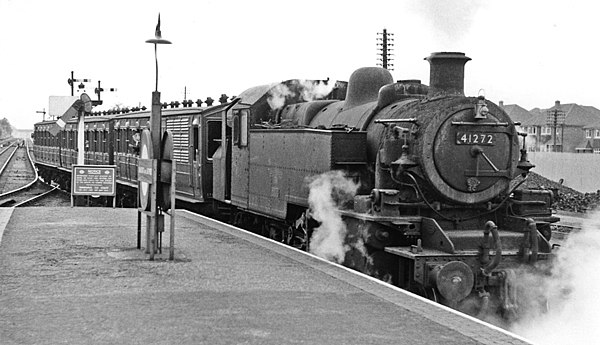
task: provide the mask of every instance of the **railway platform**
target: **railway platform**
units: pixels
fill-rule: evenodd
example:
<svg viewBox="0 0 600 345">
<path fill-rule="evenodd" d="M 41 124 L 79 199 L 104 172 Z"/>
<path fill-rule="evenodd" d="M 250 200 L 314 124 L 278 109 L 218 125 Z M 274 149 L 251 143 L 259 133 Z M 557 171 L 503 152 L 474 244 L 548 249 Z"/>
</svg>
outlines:
<svg viewBox="0 0 600 345">
<path fill-rule="evenodd" d="M 133 209 L 48 207 L 0 208 L 0 338 L 2 344 L 462 344 L 528 344 L 526 340 L 498 328 L 491 326 L 342 267 L 261 237 L 185 211 L 177 211 L 175 238 L 175 261 L 168 261 L 168 247 L 149 262 L 146 254 L 137 248 L 137 212 Z M 163 238 L 163 244 L 169 243 L 167 230 Z"/>
</svg>

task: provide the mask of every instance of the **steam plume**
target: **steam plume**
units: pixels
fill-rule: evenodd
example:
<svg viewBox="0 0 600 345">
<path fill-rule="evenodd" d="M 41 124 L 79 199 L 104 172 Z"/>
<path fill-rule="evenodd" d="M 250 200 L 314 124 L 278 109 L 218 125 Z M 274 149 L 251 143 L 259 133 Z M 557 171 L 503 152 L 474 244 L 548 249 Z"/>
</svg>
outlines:
<svg viewBox="0 0 600 345">
<path fill-rule="evenodd" d="M 267 101 L 271 108 L 274 110 L 284 107 L 286 99 L 292 99 L 295 101 L 312 101 L 318 99 L 322 99 L 330 93 L 335 85 L 335 83 L 329 83 L 328 81 L 314 80 L 294 80 L 285 84 L 281 83 L 274 86 L 270 91 Z"/>
<path fill-rule="evenodd" d="M 349 245 L 345 243 L 347 231 L 346 227 L 338 210 L 345 203 L 353 199 L 359 186 L 351 180 L 346 178 L 342 171 L 331 171 L 315 177 L 309 184 L 309 202 L 313 218 L 322 224 L 315 229 L 310 240 L 310 252 L 325 259 L 339 263 L 343 262 L 347 251 L 351 249 Z"/>
<path fill-rule="evenodd" d="M 270 91 L 267 101 L 272 110 L 278 109 L 284 106 L 286 97 L 292 96 L 294 94 L 286 85 L 282 84 L 276 84 Z"/>
<path fill-rule="evenodd" d="M 431 23 L 440 41 L 447 42 L 454 46 L 469 31 L 472 21 L 480 7 L 485 4 L 479 1 L 475 0 L 412 0 L 411 6 L 421 13 L 427 22 Z"/>
<path fill-rule="evenodd" d="M 541 287 L 538 291 L 545 292 L 543 296 L 548 302 L 548 309 L 546 313 L 533 314 L 522 322 L 514 326 L 513 331 L 537 343 L 544 344 L 591 344 L 600 339 L 600 328 L 597 323 L 600 319 L 600 299 L 598 294 L 600 263 L 600 211 L 589 217 L 583 224 L 583 229 L 577 233 L 571 233 L 563 246 L 558 251 L 557 257 L 553 267 L 551 277 L 537 279 L 529 277 L 531 283 Z"/>
</svg>

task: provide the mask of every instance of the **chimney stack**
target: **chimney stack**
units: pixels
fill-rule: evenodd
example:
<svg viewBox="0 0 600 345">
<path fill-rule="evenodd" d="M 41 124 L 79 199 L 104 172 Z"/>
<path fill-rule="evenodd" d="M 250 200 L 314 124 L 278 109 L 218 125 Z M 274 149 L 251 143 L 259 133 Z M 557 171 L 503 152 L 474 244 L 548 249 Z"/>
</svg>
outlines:
<svg viewBox="0 0 600 345">
<path fill-rule="evenodd" d="M 466 57 L 464 53 L 456 52 L 436 52 L 425 58 L 430 64 L 430 74 L 429 97 L 433 97 L 443 95 L 455 95 L 464 96 L 464 65 L 472 58 Z"/>
</svg>

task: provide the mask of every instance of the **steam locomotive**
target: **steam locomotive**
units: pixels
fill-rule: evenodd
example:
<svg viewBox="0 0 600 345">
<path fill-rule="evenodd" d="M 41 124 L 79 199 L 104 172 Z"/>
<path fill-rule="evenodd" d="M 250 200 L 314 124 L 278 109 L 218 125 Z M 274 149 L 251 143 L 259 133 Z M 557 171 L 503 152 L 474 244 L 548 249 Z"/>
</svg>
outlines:
<svg viewBox="0 0 600 345">
<path fill-rule="evenodd" d="M 173 159 L 177 162 L 176 189 L 178 203 L 195 210 L 228 219 L 233 223 L 298 248 L 318 253 L 330 226 L 321 209 L 332 205 L 342 251 L 330 257 L 345 265 L 470 314 L 497 312 L 507 315 L 517 313 L 520 309 L 518 271 L 524 269 L 537 269 L 552 257 L 550 224 L 557 221 L 551 210 L 552 192 L 543 190 L 529 190 L 520 188 L 533 164 L 529 162 L 516 125 L 501 108 L 483 97 L 464 97 L 464 66 L 470 59 L 460 52 L 432 53 L 426 60 L 430 63 L 430 85 L 425 85 L 417 80 L 394 81 L 388 70 L 372 67 L 357 69 L 346 82 L 288 80 L 274 84 L 254 87 L 219 105 L 203 107 L 166 108 L 162 112 L 163 125 L 173 136 Z M 133 138 L 148 126 L 149 111 L 140 111 L 92 116 L 85 120 L 86 164 L 107 164 L 117 166 L 119 204 L 136 205 L 138 153 Z M 69 122 L 56 137 L 48 132 L 55 123 L 48 121 L 36 124 L 33 136 L 35 157 L 41 177 L 70 189 L 70 169 L 76 162 L 76 122 Z M 331 201 L 319 204 L 315 186 L 320 178 L 329 178 L 324 196 Z M 314 94 L 315 87 L 329 87 L 322 95 Z M 336 181 L 343 181 L 354 188 L 342 188 Z"/>
</svg>

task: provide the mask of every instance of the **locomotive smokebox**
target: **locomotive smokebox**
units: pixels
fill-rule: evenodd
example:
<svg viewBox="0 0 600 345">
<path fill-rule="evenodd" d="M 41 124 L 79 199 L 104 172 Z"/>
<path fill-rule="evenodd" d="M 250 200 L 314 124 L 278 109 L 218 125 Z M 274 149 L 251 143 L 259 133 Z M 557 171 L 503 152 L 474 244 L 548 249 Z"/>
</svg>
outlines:
<svg viewBox="0 0 600 345">
<path fill-rule="evenodd" d="M 436 52 L 425 58 L 430 64 L 430 84 L 428 96 L 431 97 L 446 95 L 453 95 L 464 96 L 464 64 L 472 58 L 466 57 L 464 53 L 456 52 Z"/>
</svg>

